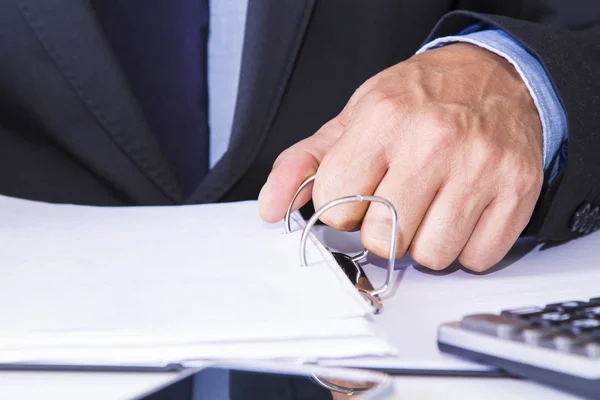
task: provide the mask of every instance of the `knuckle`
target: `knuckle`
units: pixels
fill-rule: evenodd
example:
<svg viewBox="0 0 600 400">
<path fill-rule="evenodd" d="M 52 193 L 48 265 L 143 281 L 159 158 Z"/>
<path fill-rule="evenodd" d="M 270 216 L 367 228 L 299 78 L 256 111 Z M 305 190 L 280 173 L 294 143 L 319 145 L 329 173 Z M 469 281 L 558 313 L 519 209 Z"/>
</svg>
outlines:
<svg viewBox="0 0 600 400">
<path fill-rule="evenodd" d="M 390 218 L 383 217 L 375 219 L 372 214 L 367 216 L 363 222 L 361 229 L 361 241 L 366 249 L 380 257 L 388 257 L 390 252 L 391 228 L 392 224 Z M 406 251 L 405 239 L 401 232 L 397 230 L 396 234 L 395 249 L 395 256 L 400 257 L 404 255 Z"/>
<path fill-rule="evenodd" d="M 479 139 L 481 140 L 473 140 L 471 146 L 464 169 L 465 186 L 470 187 L 480 186 L 481 182 L 488 181 L 491 176 L 493 171 L 497 169 L 498 163 L 501 157 L 501 152 L 495 145 L 487 140 Z"/>
<path fill-rule="evenodd" d="M 386 240 L 380 238 L 376 238 L 367 234 L 362 234 L 361 230 L 361 241 L 366 249 L 372 253 L 379 257 L 383 257 L 387 258 L 389 253 L 389 245 L 390 247 L 389 238 Z M 400 254 L 396 251 L 396 257 Z"/>
<path fill-rule="evenodd" d="M 484 272 L 494 265 L 485 259 L 485 258 L 471 252 L 462 253 L 458 258 L 459 263 L 465 268 L 473 272 L 478 272 L 476 273 Z"/>
<path fill-rule="evenodd" d="M 483 166 L 492 164 L 496 164 L 500 159 L 502 154 L 501 150 L 497 145 L 486 138 L 478 138 L 471 141 L 471 156 L 472 164 L 478 166 Z"/>
<path fill-rule="evenodd" d="M 422 135 L 424 148 L 428 150 L 429 158 L 436 157 L 454 147 L 457 142 L 460 132 L 459 128 L 446 113 L 437 110 L 435 111 L 428 111 L 416 116 L 417 120 L 418 128 Z"/>
<path fill-rule="evenodd" d="M 288 160 L 292 157 L 292 153 L 296 150 L 289 148 L 282 152 L 278 155 L 273 163 L 272 167 L 272 171 L 273 171 L 283 164 L 286 160 Z"/>
<path fill-rule="evenodd" d="M 518 201 L 525 199 L 530 199 L 537 198 L 541 189 L 543 182 L 543 171 L 540 165 L 536 165 L 528 160 L 525 160 L 518 155 L 514 156 L 509 154 L 504 159 L 499 169 L 501 180 L 501 189 L 504 195 L 511 199 Z"/>
<path fill-rule="evenodd" d="M 321 216 L 320 220 L 327 225 L 335 229 L 343 231 L 349 231 L 356 230 L 360 225 L 362 218 L 361 210 L 354 206 L 348 204 L 339 206 L 335 209 L 330 209 Z M 315 203 L 315 207 L 318 208 L 316 205 Z"/>
<path fill-rule="evenodd" d="M 296 150 L 294 146 L 290 147 L 289 147 L 282 151 L 277 157 L 274 162 L 274 165 L 280 164 L 281 162 L 287 158 L 289 158 Z"/>
<path fill-rule="evenodd" d="M 312 156 L 308 150 L 306 149 L 310 149 L 311 145 L 314 141 L 317 134 L 315 134 L 298 142 L 282 151 L 276 158 L 273 164 L 273 168 L 275 168 L 281 164 L 285 162 L 292 162 L 296 161 L 304 156 Z"/>
<path fill-rule="evenodd" d="M 456 116 L 452 113 L 445 110 L 439 106 L 432 106 L 421 113 L 423 119 L 428 122 L 431 133 L 437 134 L 434 136 L 442 139 L 452 137 L 458 132 L 458 125 L 456 122 Z"/>
<path fill-rule="evenodd" d="M 542 185 L 543 175 L 541 169 L 528 167 L 529 166 L 512 167 L 513 173 L 512 185 L 514 193 L 520 198 L 528 197 L 535 193 L 539 192 Z"/>
<path fill-rule="evenodd" d="M 372 95 L 374 103 L 374 107 L 373 109 L 376 117 L 382 120 L 388 120 L 390 119 L 395 120 L 407 114 L 407 107 L 401 97 L 385 93 L 379 90 L 375 90 Z"/>
<path fill-rule="evenodd" d="M 415 261 L 420 265 L 428 268 L 434 270 L 438 271 L 442 270 L 446 268 L 451 264 L 452 260 L 448 260 L 448 258 L 443 254 L 434 250 L 430 246 L 427 250 L 423 250 L 420 246 L 412 246 L 410 250 L 411 258 Z"/>
</svg>

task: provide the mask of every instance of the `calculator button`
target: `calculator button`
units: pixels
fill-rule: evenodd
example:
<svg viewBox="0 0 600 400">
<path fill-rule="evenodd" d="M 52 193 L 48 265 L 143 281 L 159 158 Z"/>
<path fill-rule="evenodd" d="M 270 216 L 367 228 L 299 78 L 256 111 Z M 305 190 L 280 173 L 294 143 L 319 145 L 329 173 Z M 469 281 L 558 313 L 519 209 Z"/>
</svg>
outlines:
<svg viewBox="0 0 600 400">
<path fill-rule="evenodd" d="M 587 307 L 591 304 L 579 301 L 569 301 L 567 302 L 549 304 L 545 307 L 548 311 L 552 311 L 567 312 Z"/>
<path fill-rule="evenodd" d="M 548 327 L 560 325 L 573 319 L 573 315 L 568 313 L 559 312 L 555 311 L 556 312 L 551 312 L 543 313 L 538 316 L 535 316 L 530 319 L 531 323 L 539 326 Z"/>
<path fill-rule="evenodd" d="M 600 318 L 600 305 L 593 307 L 588 307 L 575 311 L 574 315 L 579 317 L 596 318 Z"/>
<path fill-rule="evenodd" d="M 566 324 L 569 326 L 568 330 L 575 335 L 579 335 L 579 334 L 592 331 L 596 329 L 600 328 L 600 320 L 589 318 L 584 319 L 577 319 L 570 322 L 572 323 Z"/>
<path fill-rule="evenodd" d="M 503 316 L 517 318 L 525 318 L 525 319 L 541 314 L 543 311 L 543 309 L 539 307 L 525 307 L 517 309 L 509 310 L 505 310 L 501 312 L 502 317 Z"/>
<path fill-rule="evenodd" d="M 600 320 L 592 319 L 576 319 L 568 323 L 561 326 L 561 330 L 577 335 L 595 330 L 596 329 L 600 328 Z"/>
<path fill-rule="evenodd" d="M 600 317 L 600 305 L 593 307 L 584 308 L 583 311 L 591 315 L 597 316 Z"/>
<path fill-rule="evenodd" d="M 574 349 L 577 344 L 577 339 L 570 335 L 557 335 L 552 338 L 553 344 L 555 349 L 562 352 L 570 352 Z"/>
<path fill-rule="evenodd" d="M 589 301 L 590 304 L 596 305 L 600 305 L 600 297 L 595 297 L 597 298 L 591 298 Z"/>
<path fill-rule="evenodd" d="M 461 327 L 468 330 L 495 336 L 506 339 L 511 338 L 521 330 L 531 325 L 528 321 L 516 318 L 493 314 L 475 314 L 463 318 L 461 322 Z"/>
<path fill-rule="evenodd" d="M 584 355 L 585 355 L 592 358 L 599 358 L 600 356 L 600 342 L 599 342 L 593 341 L 595 342 L 589 342 L 584 344 L 583 347 L 584 351 Z"/>
<path fill-rule="evenodd" d="M 527 344 L 536 345 L 536 346 L 541 344 L 543 340 L 546 340 L 557 332 L 553 329 L 547 328 L 533 327 L 529 327 L 521 330 L 521 340 Z"/>
</svg>

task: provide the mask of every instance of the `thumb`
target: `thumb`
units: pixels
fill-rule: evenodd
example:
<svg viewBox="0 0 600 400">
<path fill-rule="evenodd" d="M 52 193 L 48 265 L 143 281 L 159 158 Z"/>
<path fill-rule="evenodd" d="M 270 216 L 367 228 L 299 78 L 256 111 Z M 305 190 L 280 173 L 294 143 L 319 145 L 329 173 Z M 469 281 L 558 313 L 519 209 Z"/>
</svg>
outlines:
<svg viewBox="0 0 600 400">
<path fill-rule="evenodd" d="M 283 219 L 291 201 L 298 188 L 307 178 L 316 173 L 319 166 L 326 154 L 343 132 L 344 126 L 337 117 L 327 123 L 312 136 L 299 142 L 282 152 L 275 162 L 271 172 L 259 195 L 258 204 L 260 217 L 265 221 L 271 223 L 277 222 Z M 311 199 L 312 183 L 298 197 L 294 205 L 294 211 L 300 208 Z"/>
</svg>

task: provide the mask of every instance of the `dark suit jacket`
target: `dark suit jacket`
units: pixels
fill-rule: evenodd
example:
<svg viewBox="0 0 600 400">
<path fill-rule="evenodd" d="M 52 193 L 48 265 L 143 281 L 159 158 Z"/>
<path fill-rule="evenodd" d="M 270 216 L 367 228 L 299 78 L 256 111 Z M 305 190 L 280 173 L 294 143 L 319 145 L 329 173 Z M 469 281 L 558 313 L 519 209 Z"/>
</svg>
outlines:
<svg viewBox="0 0 600 400">
<path fill-rule="evenodd" d="M 354 90 L 365 80 L 385 68 L 410 57 L 425 40 L 457 32 L 477 20 L 506 30 L 541 60 L 553 83 L 568 115 L 569 159 L 551 185 L 545 188 L 527 232 L 545 241 L 564 241 L 576 235 L 569 229 L 574 213 L 585 202 L 600 203 L 600 127 L 600 3 L 583 0 L 250 0 L 240 84 L 230 149 L 190 197 L 185 199 L 125 80 L 87 0 L 5 0 L 0 3 L 0 194 L 39 200 L 110 206 L 196 203 L 255 199 L 277 155 L 285 148 L 306 137 L 339 112 Z"/>
</svg>

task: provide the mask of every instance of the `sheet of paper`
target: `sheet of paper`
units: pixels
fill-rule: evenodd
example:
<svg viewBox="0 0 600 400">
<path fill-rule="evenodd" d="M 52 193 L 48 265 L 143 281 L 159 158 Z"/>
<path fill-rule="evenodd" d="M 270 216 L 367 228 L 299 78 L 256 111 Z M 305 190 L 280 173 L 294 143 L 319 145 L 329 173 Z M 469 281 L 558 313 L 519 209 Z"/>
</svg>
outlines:
<svg viewBox="0 0 600 400">
<path fill-rule="evenodd" d="M 148 366 L 163 367 L 170 364 L 194 365 L 198 360 L 232 359 L 264 359 L 295 362 L 314 362 L 321 359 L 353 358 L 358 354 L 393 354 L 393 351 L 388 344 L 375 337 L 330 337 L 325 338 L 286 340 L 224 342 L 216 343 L 195 343 L 167 345 L 163 344 L 144 346 L 103 346 L 26 348 L 26 349 L 6 350 L 0 351 L 0 363 L 30 363 L 80 365 L 137 366 Z"/>
<path fill-rule="evenodd" d="M 0 197 L 0 260 L 2 271 L 0 282 L 0 312 L 3 328 L 0 332 L 0 361 L 18 359 L 20 354 L 27 359 L 48 358 L 43 354 L 54 354 L 58 357 L 94 358 L 98 354 L 109 355 L 111 348 L 130 349 L 133 354 L 146 352 L 150 358 L 184 354 L 192 358 L 212 357 L 231 343 L 276 341 L 279 345 L 270 352 L 263 346 L 264 356 L 299 356 L 303 349 L 285 345 L 284 341 L 373 337 L 367 321 L 371 311 L 327 251 L 312 237 L 308 245 L 309 267 L 300 267 L 298 252 L 300 231 L 285 235 L 282 225 L 266 225 L 259 220 L 255 202 L 171 207 L 110 208 L 47 204 Z M 351 353 L 368 354 L 377 347 L 367 342 L 364 349 L 357 343 L 357 347 L 339 350 L 345 357 Z M 307 346 L 307 355 L 313 357 L 318 351 Z M 383 344 L 374 354 L 385 353 Z M 336 356 L 331 347 L 326 356 Z"/>
<path fill-rule="evenodd" d="M 533 238 L 520 239 L 505 259 L 487 273 L 480 274 L 469 273 L 455 265 L 444 271 L 436 273 L 414 265 L 413 261 L 407 257 L 396 262 L 397 269 L 391 292 L 383 297 L 384 311 L 375 317 L 378 326 L 387 336 L 399 354 L 395 357 L 367 358 L 329 362 L 335 364 L 414 370 L 419 369 L 476 371 L 490 369 L 478 364 L 467 362 L 438 352 L 436 339 L 438 326 L 443 322 L 459 320 L 466 314 L 491 312 L 531 305 L 542 305 L 554 302 L 585 299 L 600 296 L 600 263 L 600 234 L 596 233 L 543 251 Z M 343 234 L 324 227 L 315 232 L 323 243 L 331 248 L 349 253 L 357 253 L 362 250 L 358 234 Z M 371 263 L 363 268 L 375 286 L 383 281 L 385 276 L 385 260 L 371 258 Z"/>
</svg>

